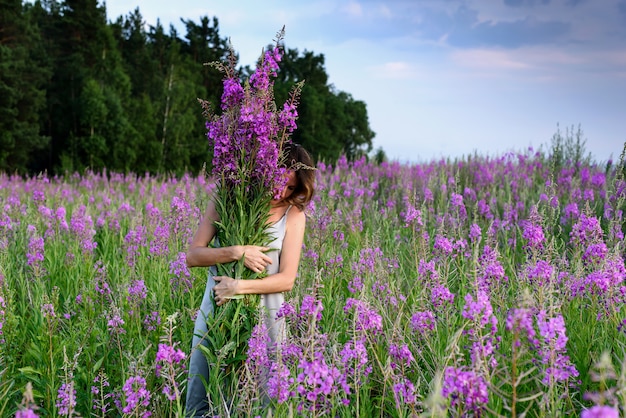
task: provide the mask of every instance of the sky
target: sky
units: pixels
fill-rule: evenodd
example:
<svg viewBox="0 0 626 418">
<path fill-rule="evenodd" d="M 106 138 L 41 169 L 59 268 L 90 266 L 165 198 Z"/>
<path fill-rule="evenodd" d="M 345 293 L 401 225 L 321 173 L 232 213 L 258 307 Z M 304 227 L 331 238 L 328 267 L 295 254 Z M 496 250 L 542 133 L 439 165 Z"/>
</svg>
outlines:
<svg viewBox="0 0 626 418">
<path fill-rule="evenodd" d="M 181 17 L 199 23 L 201 16 L 218 17 L 220 38 L 229 38 L 243 65 L 253 66 L 266 45 L 271 44 L 277 32 L 285 25 L 285 47 L 324 55 L 329 84 L 366 104 L 371 129 L 375 132 L 374 149 L 382 148 L 390 160 L 402 162 L 423 162 L 443 158 L 461 158 L 473 154 L 496 157 L 510 152 L 547 151 L 557 131 L 563 136 L 581 131 L 586 150 L 596 162 L 618 161 L 626 140 L 626 0 L 212 0 L 106 0 L 107 17 L 112 21 L 138 7 L 147 25 L 154 25 L 158 18 L 164 26 L 174 25 L 182 38 L 185 32 Z"/>
</svg>

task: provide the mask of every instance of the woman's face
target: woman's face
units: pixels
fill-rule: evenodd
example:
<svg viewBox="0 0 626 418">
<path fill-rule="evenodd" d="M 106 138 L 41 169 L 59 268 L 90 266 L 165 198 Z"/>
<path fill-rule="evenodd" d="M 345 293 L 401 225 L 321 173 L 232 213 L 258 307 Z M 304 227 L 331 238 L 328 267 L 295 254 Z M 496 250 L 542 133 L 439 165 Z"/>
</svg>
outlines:
<svg viewBox="0 0 626 418">
<path fill-rule="evenodd" d="M 297 186 L 297 177 L 295 171 L 289 171 L 287 175 L 287 182 L 280 192 L 279 195 L 279 199 L 273 200 L 273 203 L 277 203 L 289 197 L 293 192 Z"/>
</svg>

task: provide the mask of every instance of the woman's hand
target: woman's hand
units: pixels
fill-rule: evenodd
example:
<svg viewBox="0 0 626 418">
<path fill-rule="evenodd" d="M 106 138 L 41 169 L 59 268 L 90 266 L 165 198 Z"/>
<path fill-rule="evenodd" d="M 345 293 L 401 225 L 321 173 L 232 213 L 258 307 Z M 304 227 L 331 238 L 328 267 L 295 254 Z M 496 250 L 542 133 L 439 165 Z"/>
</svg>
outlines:
<svg viewBox="0 0 626 418">
<path fill-rule="evenodd" d="M 225 276 L 217 276 L 213 279 L 218 283 L 213 287 L 214 297 L 217 305 L 220 306 L 227 302 L 231 298 L 237 295 L 237 290 L 239 281 L 229 277 Z"/>
<path fill-rule="evenodd" d="M 244 266 L 256 273 L 264 271 L 267 266 L 272 263 L 271 258 L 265 253 L 270 250 L 270 248 L 261 246 L 247 245 L 240 247 L 241 255 L 244 259 Z"/>
</svg>

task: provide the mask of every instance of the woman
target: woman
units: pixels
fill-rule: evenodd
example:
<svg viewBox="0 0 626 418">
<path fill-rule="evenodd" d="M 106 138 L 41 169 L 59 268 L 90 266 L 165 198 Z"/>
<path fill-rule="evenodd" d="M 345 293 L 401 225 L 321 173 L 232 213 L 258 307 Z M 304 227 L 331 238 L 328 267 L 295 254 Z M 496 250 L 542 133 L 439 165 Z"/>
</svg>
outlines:
<svg viewBox="0 0 626 418">
<path fill-rule="evenodd" d="M 186 410 L 194 416 L 201 416 L 208 411 L 208 404 L 204 381 L 208 381 L 208 364 L 202 352 L 198 348 L 207 332 L 206 317 L 213 314 L 212 298 L 219 307 L 228 302 L 232 296 L 246 294 L 261 294 L 261 307 L 267 312 L 266 325 L 272 342 L 280 342 L 284 337 L 284 327 L 282 319 L 275 317 L 284 300 L 283 292 L 292 290 L 298 269 L 306 222 L 304 208 L 314 195 L 314 179 L 313 162 L 306 150 L 295 144 L 290 144 L 285 147 L 286 162 L 285 167 L 294 168 L 288 172 L 288 181 L 277 199 L 271 202 L 269 221 L 271 225 L 269 232 L 274 241 L 267 247 L 248 245 L 241 245 L 218 248 L 208 246 L 215 236 L 216 230 L 214 222 L 218 220 L 214 202 L 210 201 L 194 238 L 186 255 L 187 264 L 191 267 L 204 267 L 239 260 L 245 255 L 244 265 L 255 272 L 267 271 L 267 277 L 256 280 L 238 280 L 223 276 L 215 276 L 216 272 L 214 268 L 210 269 L 206 288 L 200 309 L 196 320 L 189 369 Z"/>
</svg>

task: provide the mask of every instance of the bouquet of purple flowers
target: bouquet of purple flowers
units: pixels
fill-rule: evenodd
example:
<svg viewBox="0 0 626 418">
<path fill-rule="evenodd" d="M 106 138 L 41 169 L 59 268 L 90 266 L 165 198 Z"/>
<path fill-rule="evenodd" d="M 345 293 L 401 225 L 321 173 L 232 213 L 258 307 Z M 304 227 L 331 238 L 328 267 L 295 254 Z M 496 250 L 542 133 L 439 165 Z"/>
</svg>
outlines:
<svg viewBox="0 0 626 418">
<path fill-rule="evenodd" d="M 235 68 L 236 57 L 231 47 L 228 63 L 209 63 L 224 73 L 224 89 L 221 101 L 221 114 L 214 113 L 206 101 L 200 100 L 207 120 L 207 136 L 213 148 L 212 174 L 217 184 L 214 198 L 219 221 L 215 223 L 217 231 L 216 239 L 220 246 L 243 245 L 268 246 L 271 241 L 268 233 L 270 204 L 273 197 L 285 184 L 287 169 L 281 164 L 283 147 L 290 141 L 292 132 L 296 129 L 297 107 L 303 82 L 295 84 L 282 108 L 278 108 L 274 100 L 274 82 L 284 51 L 280 43 L 284 35 L 284 28 L 277 35 L 273 47 L 263 53 L 253 74 L 242 83 Z M 204 350 L 209 362 L 230 370 L 239 365 L 246 358 L 247 342 L 259 316 L 259 295 L 246 295 L 219 307 L 214 305 L 215 315 L 208 319 L 209 333 L 209 348 Z M 240 279 L 255 279 L 263 277 L 264 272 L 258 274 L 245 267 L 243 259 L 235 262 L 217 265 L 217 274 Z"/>
</svg>

